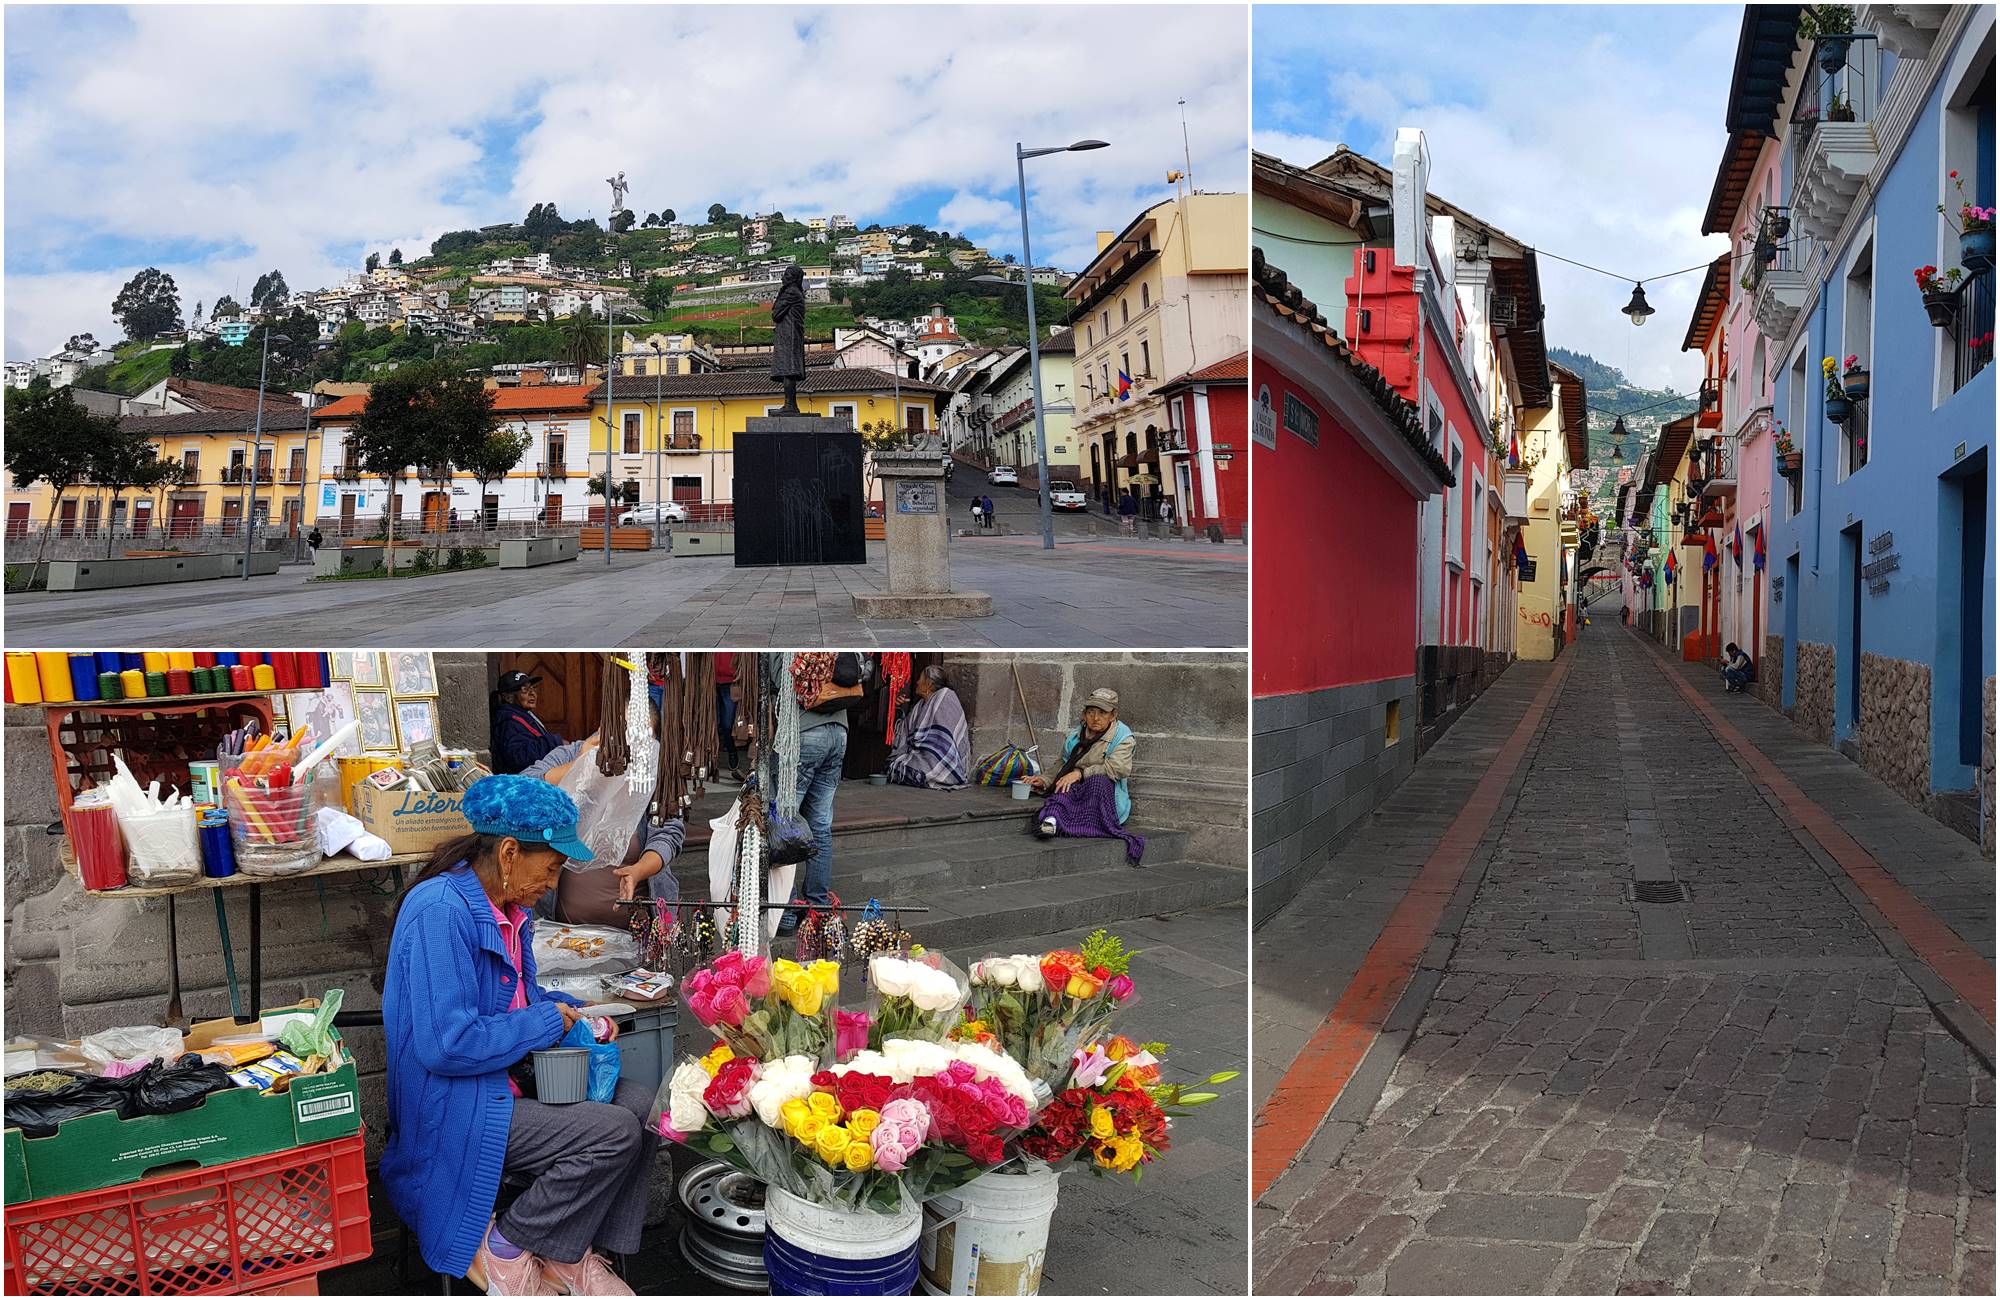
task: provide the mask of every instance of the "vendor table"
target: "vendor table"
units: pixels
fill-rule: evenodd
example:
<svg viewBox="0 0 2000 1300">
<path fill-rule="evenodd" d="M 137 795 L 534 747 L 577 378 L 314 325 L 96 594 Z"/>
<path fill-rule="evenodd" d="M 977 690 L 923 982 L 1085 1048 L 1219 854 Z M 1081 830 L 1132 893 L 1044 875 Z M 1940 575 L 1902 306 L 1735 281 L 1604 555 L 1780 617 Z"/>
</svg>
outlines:
<svg viewBox="0 0 2000 1300">
<path fill-rule="evenodd" d="M 229 988 L 232 1015 L 238 1024 L 254 1022 L 262 1005 L 261 908 L 263 886 L 385 869 L 399 894 L 403 886 L 402 867 L 427 861 L 430 854 L 404 854 L 367 862 L 344 853 L 323 859 L 317 867 L 280 877 L 263 877 L 240 873 L 225 877 L 206 877 L 180 886 L 149 886 L 131 885 L 113 890 L 83 889 L 89 897 L 105 899 L 166 898 L 167 904 L 170 979 L 165 1022 L 168 1026 L 184 1026 L 186 1022 L 181 1005 L 176 901 L 180 895 L 208 892 L 213 899 Z M 223 890 L 236 887 L 249 888 L 251 932 L 248 1015 L 239 993 Z M 66 837 L 59 853 L 63 868 L 80 879 L 71 842 Z"/>
</svg>

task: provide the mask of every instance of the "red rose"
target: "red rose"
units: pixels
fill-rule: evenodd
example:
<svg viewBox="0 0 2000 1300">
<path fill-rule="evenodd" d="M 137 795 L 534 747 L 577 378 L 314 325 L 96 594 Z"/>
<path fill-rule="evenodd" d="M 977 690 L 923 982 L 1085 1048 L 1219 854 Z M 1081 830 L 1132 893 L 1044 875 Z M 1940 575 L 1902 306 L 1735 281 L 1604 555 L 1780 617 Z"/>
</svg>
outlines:
<svg viewBox="0 0 2000 1300">
<path fill-rule="evenodd" d="M 822 1090 L 831 1091 L 836 1087 L 837 1077 L 831 1071 L 821 1070 L 811 1076 L 810 1082 L 817 1088 Z"/>
<path fill-rule="evenodd" d="M 994 1165 L 1000 1162 L 1004 1154 L 1004 1144 L 999 1138 L 989 1134 L 968 1135 L 965 1147 L 967 1154 L 977 1163 L 985 1165 Z"/>
<path fill-rule="evenodd" d="M 845 1112 L 860 1109 L 880 1110 L 892 1097 L 895 1086 L 894 1080 L 885 1076 L 851 1072 L 839 1076 L 832 1084 L 836 1098 Z"/>
<path fill-rule="evenodd" d="M 749 1113 L 750 1109 L 747 1094 L 756 1077 L 757 1063 L 753 1058 L 737 1057 L 723 1064 L 704 1091 L 703 1101 L 712 1114 L 725 1118 L 740 1118 Z"/>
</svg>

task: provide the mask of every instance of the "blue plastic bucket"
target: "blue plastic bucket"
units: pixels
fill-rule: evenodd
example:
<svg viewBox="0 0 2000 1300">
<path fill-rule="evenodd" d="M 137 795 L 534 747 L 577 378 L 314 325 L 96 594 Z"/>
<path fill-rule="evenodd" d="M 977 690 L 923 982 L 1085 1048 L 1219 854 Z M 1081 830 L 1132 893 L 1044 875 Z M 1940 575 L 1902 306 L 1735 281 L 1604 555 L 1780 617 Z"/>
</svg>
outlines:
<svg viewBox="0 0 2000 1300">
<path fill-rule="evenodd" d="M 767 1191 L 764 1260 L 772 1295 L 816 1296 L 908 1295 L 916 1283 L 919 1269 L 918 1246 L 923 1220 L 919 1206 L 908 1205 L 898 1214 L 857 1213 L 814 1204 L 773 1187 Z"/>
</svg>

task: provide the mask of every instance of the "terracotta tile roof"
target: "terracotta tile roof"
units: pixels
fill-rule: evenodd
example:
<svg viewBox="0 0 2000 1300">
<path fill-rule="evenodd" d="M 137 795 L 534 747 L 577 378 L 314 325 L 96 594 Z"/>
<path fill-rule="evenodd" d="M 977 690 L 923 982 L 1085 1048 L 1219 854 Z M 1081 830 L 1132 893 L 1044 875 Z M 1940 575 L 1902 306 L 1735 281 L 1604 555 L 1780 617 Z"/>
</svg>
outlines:
<svg viewBox="0 0 2000 1300">
<path fill-rule="evenodd" d="M 251 411 L 257 408 L 258 390 L 172 377 L 167 380 L 167 390 L 194 404 L 212 411 L 234 410 Z M 299 409 L 299 402 L 289 394 L 267 388 L 263 397 L 266 410 L 276 407 Z"/>
<path fill-rule="evenodd" d="M 572 385 L 530 385 L 493 388 L 495 412 L 522 413 L 568 411 L 583 412 L 590 410 L 596 385 L 576 384 Z M 355 418 L 365 409 L 368 398 L 364 393 L 341 398 L 314 411 L 315 422 Z"/>
<path fill-rule="evenodd" d="M 1576 373 L 1556 363 L 1550 362 L 1548 367 L 1553 377 L 1561 386 L 1560 428 L 1565 439 L 1571 468 L 1581 468 L 1588 464 L 1589 443 L 1588 432 L 1588 410 L 1584 383 Z"/>
<path fill-rule="evenodd" d="M 231 410 L 144 416 L 127 416 L 120 420 L 120 429 L 152 435 L 178 436 L 221 433 L 248 434 L 256 427 L 256 412 L 252 410 L 235 411 Z M 303 430 L 307 427 L 307 413 L 295 404 L 287 409 L 266 409 L 262 422 L 262 431 L 268 433 Z"/>
<path fill-rule="evenodd" d="M 740 369 L 707 374 L 633 379 L 617 384 L 617 390 L 625 390 L 628 382 L 642 387 L 637 397 L 651 398 L 658 383 L 663 398 L 715 398 L 781 395 L 783 390 L 763 369 Z M 950 391 L 938 385 L 869 368 L 809 367 L 797 390 L 807 394 L 829 394 L 900 391 L 907 395 L 941 395 Z M 592 388 L 592 401 L 602 400 L 603 384 Z"/>
<path fill-rule="evenodd" d="M 1252 274 L 1255 294 L 1273 313 L 1315 336 L 1353 376 L 1404 439 L 1446 487 L 1456 485 L 1455 475 L 1424 433 L 1417 406 L 1398 392 L 1377 369 L 1357 355 L 1313 303 L 1291 282 L 1282 269 L 1268 263 L 1261 248 L 1252 247 Z"/>
<path fill-rule="evenodd" d="M 1719 326 L 1730 296 L 1732 255 L 1725 253 L 1718 256 L 1707 269 L 1689 325 L 1681 346 L 1683 351 L 1706 349 L 1715 329 Z"/>
<path fill-rule="evenodd" d="M 1241 383 L 1247 385 L 1249 373 L 1248 350 L 1215 363 L 1180 375 L 1160 385 L 1158 391 L 1164 394 L 1197 384 L 1224 384 Z"/>
</svg>

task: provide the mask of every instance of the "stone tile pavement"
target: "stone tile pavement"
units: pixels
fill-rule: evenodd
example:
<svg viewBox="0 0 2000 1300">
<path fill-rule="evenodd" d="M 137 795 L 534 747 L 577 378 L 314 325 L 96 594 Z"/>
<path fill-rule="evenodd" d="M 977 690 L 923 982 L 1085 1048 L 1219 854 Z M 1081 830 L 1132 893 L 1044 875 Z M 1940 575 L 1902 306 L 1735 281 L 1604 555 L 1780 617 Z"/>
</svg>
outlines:
<svg viewBox="0 0 2000 1300">
<path fill-rule="evenodd" d="M 1932 1008 L 1838 871 L 1808 852 L 1626 633 L 1585 634 L 1484 864 L 1475 858 L 1454 943 L 1435 960 L 1436 991 L 1399 1011 L 1415 1028 L 1376 1095 L 1340 1099 L 1359 1122 L 1330 1126 L 1257 1206 L 1254 1251 L 1258 1293 L 1992 1293 L 1994 1265 L 1993 1072 Z M 1627 887 L 1650 880 L 1680 885 L 1680 903 L 1635 902 Z M 1892 823 L 1895 808 L 1863 805 Z"/>
</svg>

